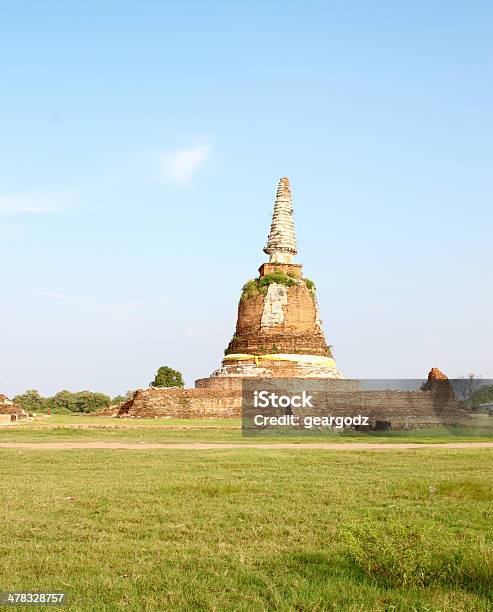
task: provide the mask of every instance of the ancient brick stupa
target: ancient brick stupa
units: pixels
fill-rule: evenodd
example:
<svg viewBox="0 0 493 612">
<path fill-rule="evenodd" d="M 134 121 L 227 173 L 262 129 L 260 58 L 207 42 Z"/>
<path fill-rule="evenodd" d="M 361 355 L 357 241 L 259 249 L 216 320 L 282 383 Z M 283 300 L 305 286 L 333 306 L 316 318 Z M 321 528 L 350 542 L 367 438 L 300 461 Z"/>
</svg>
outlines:
<svg viewBox="0 0 493 612">
<path fill-rule="evenodd" d="M 313 282 L 302 276 L 302 265 L 292 261 L 297 252 L 290 184 L 288 178 L 281 178 L 278 186 L 270 231 L 264 252 L 269 255 L 269 262 L 260 265 L 259 276 L 244 285 L 238 308 L 236 331 L 225 352 L 221 367 L 208 378 L 196 381 L 196 387 L 209 387 L 228 386 L 228 380 L 253 376 L 258 377 L 342 378 L 329 347 L 326 343 L 321 326 L 317 301 Z"/>
<path fill-rule="evenodd" d="M 250 377 L 323 379 L 321 406 L 334 416 L 368 415 L 373 427 L 379 421 L 398 427 L 451 423 L 458 422 L 457 404 L 450 381 L 438 369 L 433 368 L 420 391 L 381 390 L 377 389 L 361 390 L 358 381 L 342 379 L 321 328 L 314 286 L 311 281 L 303 277 L 301 264 L 292 263 L 297 251 L 292 214 L 291 192 L 287 178 L 282 178 L 278 187 L 271 228 L 264 251 L 269 257 L 269 261 L 261 265 L 258 277 L 246 283 L 240 299 L 235 333 L 227 348 L 220 368 L 207 378 L 197 380 L 191 389 L 153 387 L 137 390 L 132 399 L 119 407 L 118 416 L 126 418 L 152 417 L 193 418 L 240 418 L 243 414 L 243 382 Z M 328 397 L 327 391 L 335 394 Z"/>
</svg>

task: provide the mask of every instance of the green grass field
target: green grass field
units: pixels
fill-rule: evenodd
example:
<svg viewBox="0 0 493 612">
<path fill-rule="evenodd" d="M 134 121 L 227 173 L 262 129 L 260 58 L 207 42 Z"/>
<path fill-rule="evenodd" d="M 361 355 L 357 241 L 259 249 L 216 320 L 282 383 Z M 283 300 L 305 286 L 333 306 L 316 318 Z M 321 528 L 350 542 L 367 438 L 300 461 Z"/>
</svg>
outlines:
<svg viewBox="0 0 493 612">
<path fill-rule="evenodd" d="M 488 464 L 492 454 L 487 450 L 432 450 L 372 452 L 280 451 L 241 449 L 213 451 L 38 451 L 0 450 L 1 480 L 0 590 L 30 590 L 67 591 L 70 610 L 419 610 L 492 610 L 493 553 L 492 549 L 493 485 Z"/>
<path fill-rule="evenodd" d="M 240 419 L 195 420 L 191 419 L 176 420 L 170 419 L 117 419 L 109 417 L 79 416 L 73 415 L 54 415 L 49 418 L 40 417 L 32 421 L 20 422 L 16 425 L 0 427 L 0 442 L 30 442 L 55 441 L 59 442 L 108 441 L 133 442 L 230 442 L 241 443 L 284 442 L 321 442 L 326 441 L 346 443 L 357 442 L 387 442 L 391 443 L 408 442 L 438 443 L 452 440 L 457 441 L 478 441 L 493 440 L 493 419 L 488 417 L 477 417 L 473 427 L 435 428 L 419 430 L 379 432 L 343 432 L 326 430 L 322 432 L 313 430 L 302 435 L 293 435 L 288 432 L 277 432 L 272 435 L 248 437 L 242 435 Z"/>
<path fill-rule="evenodd" d="M 337 439 L 349 442 L 343 451 L 266 449 L 172 450 L 49 450 L 0 449 L 0 591 L 14 590 L 67 592 L 69 610 L 165 610 L 256 611 L 266 610 L 403 611 L 493 611 L 493 481 L 490 468 L 493 449 L 439 449 L 439 442 L 454 440 L 446 431 L 427 430 L 380 436 L 342 436 Z M 241 441 L 240 422 L 222 421 L 117 420 L 93 417 L 58 416 L 0 429 L 0 441 L 171 441 Z M 361 441 L 435 441 L 438 448 L 412 450 L 352 451 L 350 441 Z"/>
</svg>

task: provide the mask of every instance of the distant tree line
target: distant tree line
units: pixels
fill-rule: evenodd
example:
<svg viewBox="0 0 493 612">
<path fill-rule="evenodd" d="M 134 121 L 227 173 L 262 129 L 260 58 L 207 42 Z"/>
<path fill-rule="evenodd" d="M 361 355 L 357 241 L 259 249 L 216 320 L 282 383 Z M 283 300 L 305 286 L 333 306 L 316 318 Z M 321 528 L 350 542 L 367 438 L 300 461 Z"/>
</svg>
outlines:
<svg viewBox="0 0 493 612">
<path fill-rule="evenodd" d="M 118 405 L 130 399 L 133 392 L 129 391 L 125 396 L 119 395 L 113 398 L 103 393 L 88 391 L 71 392 L 66 390 L 61 391 L 50 397 L 42 397 L 37 390 L 26 390 L 28 391 L 14 397 L 14 402 L 18 404 L 26 411 L 30 413 L 45 413 L 49 411 L 53 413 L 86 413 L 97 412 L 106 408 L 112 405 Z"/>
<path fill-rule="evenodd" d="M 63 390 L 50 397 L 42 397 L 37 390 L 28 390 L 23 393 L 14 397 L 14 402 L 18 404 L 28 413 L 45 413 L 49 411 L 53 413 L 91 413 L 100 411 L 111 406 L 116 406 L 132 399 L 134 392 L 129 390 L 125 395 L 118 395 L 113 398 L 103 393 L 88 391 L 71 392 Z M 158 387 L 179 387 L 183 388 L 184 384 L 182 373 L 167 366 L 161 366 L 158 370 L 153 381 L 149 386 Z"/>
</svg>

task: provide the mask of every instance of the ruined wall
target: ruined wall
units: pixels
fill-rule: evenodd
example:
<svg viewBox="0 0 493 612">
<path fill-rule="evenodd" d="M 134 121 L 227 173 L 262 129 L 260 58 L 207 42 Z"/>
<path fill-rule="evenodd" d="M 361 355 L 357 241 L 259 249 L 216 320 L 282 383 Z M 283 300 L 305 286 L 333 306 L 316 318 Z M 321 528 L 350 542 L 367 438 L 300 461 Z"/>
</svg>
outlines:
<svg viewBox="0 0 493 612">
<path fill-rule="evenodd" d="M 315 409 L 306 413 L 312 415 L 353 416 L 358 414 L 369 417 L 371 421 L 382 420 L 391 422 L 394 426 L 398 424 L 420 425 L 424 424 L 453 423 L 466 416 L 459 410 L 454 395 L 436 393 L 432 391 L 410 391 L 379 390 L 375 391 L 340 392 L 334 391 L 322 393 L 319 398 L 315 397 L 313 401 Z M 298 415 L 303 416 L 303 411 L 295 411 Z"/>
<path fill-rule="evenodd" d="M 210 389 L 151 388 L 136 391 L 132 400 L 123 405 L 119 417 L 146 417 L 151 418 L 155 417 L 186 418 L 232 418 L 241 416 L 241 391 L 224 389 Z"/>
<path fill-rule="evenodd" d="M 0 393 L 0 414 L 9 415 L 16 415 L 20 417 L 27 416 L 27 412 L 24 411 L 20 405 L 16 404 L 11 400 L 10 400 L 4 395 Z"/>
<path fill-rule="evenodd" d="M 337 392 L 337 387 L 327 384 L 326 390 L 315 395 L 314 402 L 315 409 L 309 411 L 309 415 L 351 416 L 359 414 L 369 416 L 371 420 L 381 420 L 390 421 L 393 427 L 427 425 L 443 423 L 453 423 L 467 416 L 458 409 L 454 396 L 447 392 L 439 394 L 433 391 L 355 391 L 355 381 L 336 381 L 344 384 L 343 390 Z M 242 416 L 242 397 L 241 388 L 221 389 L 204 388 L 184 389 L 163 389 L 152 388 L 137 391 L 133 399 L 122 406 L 120 417 L 129 417 L 210 418 L 238 418 Z M 296 414 L 303 416 L 302 410 L 295 410 Z"/>
</svg>

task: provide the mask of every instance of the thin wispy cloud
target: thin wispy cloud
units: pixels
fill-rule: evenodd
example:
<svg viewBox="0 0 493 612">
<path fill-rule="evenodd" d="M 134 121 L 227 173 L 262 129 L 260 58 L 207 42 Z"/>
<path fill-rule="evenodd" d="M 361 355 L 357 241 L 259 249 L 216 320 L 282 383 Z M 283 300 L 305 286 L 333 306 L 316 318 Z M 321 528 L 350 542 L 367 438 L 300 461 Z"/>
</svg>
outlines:
<svg viewBox="0 0 493 612">
<path fill-rule="evenodd" d="M 168 182 L 182 183 L 186 183 L 190 182 L 195 174 L 202 165 L 210 158 L 211 150 L 210 146 L 205 144 L 179 149 L 162 155 L 160 161 L 162 179 Z"/>
<path fill-rule="evenodd" d="M 47 194 L 0 194 L 0 214 L 8 215 L 25 214 L 47 214 L 56 212 L 59 208 L 59 197 Z"/>
<path fill-rule="evenodd" d="M 80 296 L 64 293 L 59 292 L 43 291 L 35 291 L 34 293 L 35 295 L 47 298 L 74 303 L 74 304 L 85 305 L 90 303 L 90 299 L 86 297 Z"/>
</svg>

